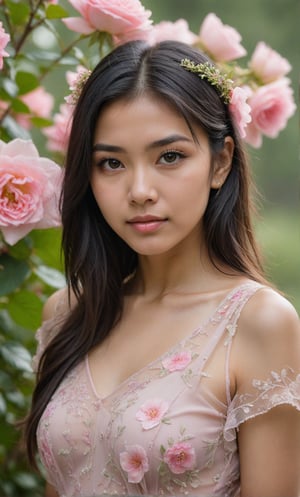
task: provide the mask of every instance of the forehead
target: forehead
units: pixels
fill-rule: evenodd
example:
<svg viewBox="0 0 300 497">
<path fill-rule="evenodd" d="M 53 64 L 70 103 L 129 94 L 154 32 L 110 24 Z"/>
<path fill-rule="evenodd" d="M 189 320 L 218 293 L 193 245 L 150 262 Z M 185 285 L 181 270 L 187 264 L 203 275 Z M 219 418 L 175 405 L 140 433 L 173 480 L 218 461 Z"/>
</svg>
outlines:
<svg viewBox="0 0 300 497">
<path fill-rule="evenodd" d="M 120 140 L 133 137 L 137 140 L 155 139 L 167 133 L 169 134 L 182 133 L 191 138 L 193 138 L 188 124 L 180 112 L 170 103 L 161 97 L 151 94 L 144 94 L 134 98 L 123 98 L 105 106 L 98 118 L 95 130 L 94 140 L 116 139 Z M 204 133 L 200 128 L 196 131 Z"/>
</svg>

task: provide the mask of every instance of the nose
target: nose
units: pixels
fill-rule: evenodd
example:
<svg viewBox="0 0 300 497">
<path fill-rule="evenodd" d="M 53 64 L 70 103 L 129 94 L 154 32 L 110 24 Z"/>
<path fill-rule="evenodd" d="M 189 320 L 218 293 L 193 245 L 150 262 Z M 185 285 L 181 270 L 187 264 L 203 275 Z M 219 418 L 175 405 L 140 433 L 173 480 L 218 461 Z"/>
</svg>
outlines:
<svg viewBox="0 0 300 497">
<path fill-rule="evenodd" d="M 158 193 L 156 188 L 154 184 L 154 174 L 146 167 L 141 166 L 132 171 L 131 176 L 129 180 L 129 187 L 128 194 L 129 202 L 136 204 L 143 205 L 148 202 L 152 203 L 157 201 Z"/>
</svg>

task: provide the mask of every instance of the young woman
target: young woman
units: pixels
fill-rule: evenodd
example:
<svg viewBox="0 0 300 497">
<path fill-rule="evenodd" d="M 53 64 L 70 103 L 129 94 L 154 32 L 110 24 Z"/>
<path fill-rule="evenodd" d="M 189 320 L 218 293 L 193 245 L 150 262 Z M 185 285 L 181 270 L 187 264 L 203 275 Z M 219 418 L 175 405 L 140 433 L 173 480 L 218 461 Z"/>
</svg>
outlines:
<svg viewBox="0 0 300 497">
<path fill-rule="evenodd" d="M 63 240 L 68 288 L 53 295 L 45 306 L 44 323 L 38 333 L 40 344 L 37 356 L 38 375 L 26 432 L 29 456 L 33 463 L 37 450 L 45 468 L 48 482 L 46 496 L 85 497 L 105 494 L 138 495 L 142 494 L 163 495 L 298 497 L 300 466 L 300 330 L 298 316 L 290 303 L 267 284 L 263 276 L 250 219 L 249 172 L 245 155 L 230 108 L 209 78 L 202 78 L 183 67 L 182 60 L 187 58 L 197 64 L 206 63 L 206 58 L 197 50 L 176 42 L 164 42 L 150 48 L 142 42 L 131 42 L 116 49 L 97 66 L 84 86 L 75 111 L 66 166 L 62 205 Z"/>
</svg>

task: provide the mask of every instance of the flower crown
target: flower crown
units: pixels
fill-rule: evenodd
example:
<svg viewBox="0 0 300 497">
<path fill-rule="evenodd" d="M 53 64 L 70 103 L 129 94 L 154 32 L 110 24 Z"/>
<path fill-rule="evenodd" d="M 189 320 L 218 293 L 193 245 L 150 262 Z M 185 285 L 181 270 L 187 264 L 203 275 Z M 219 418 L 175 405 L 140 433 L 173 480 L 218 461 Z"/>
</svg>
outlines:
<svg viewBox="0 0 300 497">
<path fill-rule="evenodd" d="M 200 63 L 196 64 L 192 61 L 186 58 L 181 61 L 181 66 L 187 70 L 191 72 L 196 73 L 201 79 L 205 79 L 213 86 L 215 86 L 221 98 L 223 99 L 224 103 L 229 104 L 231 99 L 231 95 L 234 88 L 234 84 L 233 80 L 229 79 L 226 74 L 222 73 L 217 67 L 208 62 Z"/>
<path fill-rule="evenodd" d="M 228 104 L 230 113 L 242 138 L 246 136 L 245 128 L 251 121 L 251 108 L 246 101 L 247 101 L 249 94 L 248 90 L 234 85 L 234 81 L 229 78 L 227 74 L 223 72 L 217 67 L 209 62 L 199 63 L 197 64 L 189 59 L 186 58 L 181 60 L 181 66 L 188 71 L 197 74 L 202 79 L 206 79 L 211 85 L 215 87 L 220 97 L 227 106 Z"/>
<path fill-rule="evenodd" d="M 76 105 L 81 94 L 82 90 L 92 71 L 87 69 L 81 69 L 77 74 L 72 82 L 72 83 L 69 88 L 71 92 L 67 97 L 66 95 L 65 100 L 68 104 L 72 105 Z"/>
</svg>

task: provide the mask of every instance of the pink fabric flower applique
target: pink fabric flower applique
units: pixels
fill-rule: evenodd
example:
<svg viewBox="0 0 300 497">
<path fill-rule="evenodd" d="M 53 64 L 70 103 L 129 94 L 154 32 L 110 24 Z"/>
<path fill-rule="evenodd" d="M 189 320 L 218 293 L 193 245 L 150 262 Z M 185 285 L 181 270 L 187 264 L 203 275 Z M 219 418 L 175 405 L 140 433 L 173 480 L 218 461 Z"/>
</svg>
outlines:
<svg viewBox="0 0 300 497">
<path fill-rule="evenodd" d="M 128 475 L 128 483 L 140 483 L 143 478 L 145 473 L 149 470 L 149 464 L 146 452 L 142 446 L 138 445 L 132 445 L 127 447 L 127 450 L 120 453 L 120 464 L 122 468 Z"/>
<path fill-rule="evenodd" d="M 181 351 L 176 353 L 164 359 L 162 362 L 163 367 L 169 371 L 170 372 L 172 372 L 185 369 L 190 362 L 191 362 L 192 358 L 191 352 L 188 350 L 183 350 Z"/>
<path fill-rule="evenodd" d="M 168 448 L 164 454 L 164 461 L 170 469 L 172 473 L 177 474 L 181 474 L 189 470 L 193 470 L 195 468 L 196 458 L 195 451 L 191 444 L 184 442 L 179 442 Z"/>
<path fill-rule="evenodd" d="M 152 399 L 145 402 L 136 413 L 136 419 L 141 422 L 142 426 L 144 430 L 148 430 L 156 426 L 160 423 L 167 411 L 169 407 L 168 402 L 158 398 Z"/>
<path fill-rule="evenodd" d="M 237 30 L 231 26 L 225 25 L 222 22 L 214 13 L 209 13 L 205 18 L 200 28 L 199 37 L 200 41 L 204 46 L 207 51 L 214 59 L 214 60 L 219 62 L 230 61 L 243 56 L 247 53 L 243 46 L 240 43 L 241 37 Z"/>
</svg>

